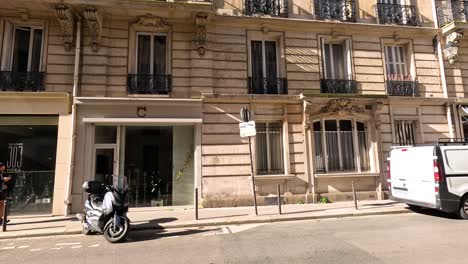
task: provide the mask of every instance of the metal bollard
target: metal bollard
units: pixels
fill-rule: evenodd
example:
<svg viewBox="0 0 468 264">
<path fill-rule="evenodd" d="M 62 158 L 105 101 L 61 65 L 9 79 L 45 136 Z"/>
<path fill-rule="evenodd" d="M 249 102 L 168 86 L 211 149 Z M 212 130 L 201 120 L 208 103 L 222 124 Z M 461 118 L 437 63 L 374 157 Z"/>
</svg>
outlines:
<svg viewBox="0 0 468 264">
<path fill-rule="evenodd" d="M 195 188 L 195 219 L 198 220 L 199 220 L 198 211 L 198 188 Z"/>
<path fill-rule="evenodd" d="M 280 186 L 281 185 L 277 184 L 277 196 L 278 210 L 280 215 L 282 214 L 281 205 L 281 199 L 280 190 Z"/>
<path fill-rule="evenodd" d="M 7 199 L 4 200 L 3 218 L 2 228 L 2 232 L 6 232 L 7 230 L 7 220 L 8 204 Z"/>
<path fill-rule="evenodd" d="M 358 211 L 357 198 L 354 185 L 354 181 L 352 181 L 352 186 L 353 198 L 356 211 L 357 209 Z"/>
</svg>

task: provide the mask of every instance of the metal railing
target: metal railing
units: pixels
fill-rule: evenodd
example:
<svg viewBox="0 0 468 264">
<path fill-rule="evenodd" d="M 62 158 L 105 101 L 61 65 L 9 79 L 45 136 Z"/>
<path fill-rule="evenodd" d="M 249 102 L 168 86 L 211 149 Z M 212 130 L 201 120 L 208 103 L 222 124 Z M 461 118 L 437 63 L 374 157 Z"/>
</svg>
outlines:
<svg viewBox="0 0 468 264">
<path fill-rule="evenodd" d="M 415 97 L 419 96 L 419 92 L 418 83 L 417 81 L 405 81 L 391 80 L 387 80 L 386 82 L 386 86 L 387 94 L 391 96 L 411 96 Z"/>
<path fill-rule="evenodd" d="M 283 78 L 275 78 L 249 77 L 248 82 L 249 94 L 288 94 L 287 83 L 287 79 Z"/>
<path fill-rule="evenodd" d="M 287 0 L 245 0 L 245 7 L 244 11 L 245 15 L 250 15 L 248 16 L 257 15 L 268 15 L 273 16 L 288 17 L 288 9 Z"/>
<path fill-rule="evenodd" d="M 438 26 L 441 28 L 450 23 L 454 21 L 464 22 L 468 22 L 468 1 L 460 1 L 448 1 L 436 7 L 438 23 Z"/>
<path fill-rule="evenodd" d="M 357 82 L 354 80 L 331 79 L 330 79 L 321 79 L 321 93 L 331 93 L 352 94 L 356 94 L 357 92 Z"/>
<path fill-rule="evenodd" d="M 416 10 L 415 6 L 411 5 L 390 4 L 386 3 L 377 3 L 377 14 L 378 20 L 380 24 L 391 24 L 402 25 L 417 26 L 417 21 Z"/>
<path fill-rule="evenodd" d="M 318 19 L 324 19 L 337 20 L 351 22 L 356 22 L 355 1 L 353 0 L 345 0 L 347 1 L 339 0 L 316 0 L 315 3 L 315 14 Z"/>
<path fill-rule="evenodd" d="M 45 72 L 26 72 L 4 71 L 0 71 L 0 91 L 44 91 L 45 85 Z"/>
<path fill-rule="evenodd" d="M 130 94 L 169 94 L 172 90 L 172 79 L 171 75 L 163 75 L 141 74 L 129 74 L 127 82 L 127 92 Z"/>
</svg>

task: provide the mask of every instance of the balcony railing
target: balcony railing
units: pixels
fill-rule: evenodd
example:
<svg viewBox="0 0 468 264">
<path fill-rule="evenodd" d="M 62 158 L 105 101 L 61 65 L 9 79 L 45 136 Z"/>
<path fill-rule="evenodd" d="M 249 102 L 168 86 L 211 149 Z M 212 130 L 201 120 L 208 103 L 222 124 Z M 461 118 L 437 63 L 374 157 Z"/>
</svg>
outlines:
<svg viewBox="0 0 468 264">
<path fill-rule="evenodd" d="M 265 78 L 249 77 L 248 82 L 249 94 L 288 94 L 287 85 L 287 79 L 283 78 Z"/>
<path fill-rule="evenodd" d="M 437 12 L 438 26 L 441 28 L 450 23 L 454 21 L 464 22 L 468 22 L 468 1 L 461 1 L 455 0 L 457 1 L 448 1 L 441 5 L 437 7 Z"/>
<path fill-rule="evenodd" d="M 45 76 L 45 72 L 24 72 L 4 71 L 0 71 L 0 91 L 44 91 Z"/>
<path fill-rule="evenodd" d="M 256 15 L 267 15 L 274 16 L 287 17 L 288 15 L 287 0 L 245 0 L 245 8 L 244 13 L 249 16 Z"/>
<path fill-rule="evenodd" d="M 415 97 L 419 96 L 419 92 L 418 83 L 417 81 L 405 81 L 387 80 L 386 82 L 386 86 L 387 94 L 391 96 L 410 96 Z"/>
<path fill-rule="evenodd" d="M 337 20 L 351 22 L 356 22 L 355 1 L 351 0 L 344 1 L 342 0 L 319 0 L 315 2 L 315 13 L 318 19 L 322 19 Z"/>
<path fill-rule="evenodd" d="M 357 84 L 355 80 L 330 79 L 321 79 L 321 93 L 330 93 L 351 94 L 356 94 L 357 92 Z"/>
<path fill-rule="evenodd" d="M 416 26 L 417 24 L 416 10 L 415 6 L 411 5 L 390 4 L 384 3 L 377 3 L 377 12 L 378 20 L 380 24 L 390 24 L 403 25 Z"/>
<path fill-rule="evenodd" d="M 172 88 L 172 79 L 171 75 L 163 75 L 141 74 L 128 74 L 127 92 L 130 94 L 167 94 L 171 92 Z"/>
</svg>

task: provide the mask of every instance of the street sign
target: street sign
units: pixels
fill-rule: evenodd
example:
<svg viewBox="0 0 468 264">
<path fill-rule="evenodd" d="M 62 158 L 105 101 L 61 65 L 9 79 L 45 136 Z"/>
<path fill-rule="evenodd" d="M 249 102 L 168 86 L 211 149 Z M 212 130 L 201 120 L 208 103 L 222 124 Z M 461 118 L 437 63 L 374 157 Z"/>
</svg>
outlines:
<svg viewBox="0 0 468 264">
<path fill-rule="evenodd" d="M 256 135 L 255 121 L 250 121 L 248 122 L 243 122 L 239 124 L 240 132 L 240 136 L 243 137 L 251 137 Z"/>
</svg>

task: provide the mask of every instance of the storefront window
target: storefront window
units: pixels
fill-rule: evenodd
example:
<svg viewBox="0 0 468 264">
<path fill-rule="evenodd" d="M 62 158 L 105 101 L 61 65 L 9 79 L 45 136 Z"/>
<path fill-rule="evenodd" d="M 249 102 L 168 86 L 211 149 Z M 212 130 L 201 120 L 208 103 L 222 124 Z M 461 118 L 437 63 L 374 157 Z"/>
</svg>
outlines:
<svg viewBox="0 0 468 264">
<path fill-rule="evenodd" d="M 95 133 L 95 179 L 110 184 L 116 179 L 125 176 L 129 189 L 130 207 L 168 206 L 175 205 L 187 205 L 193 203 L 194 174 L 193 162 L 194 126 L 151 126 L 147 127 L 133 126 L 96 126 Z"/>
<path fill-rule="evenodd" d="M 9 185 L 8 196 L 12 199 L 11 208 L 11 214 L 38 213 L 51 213 L 54 184 L 57 141 L 57 123 L 58 119 L 55 117 L 3 117 L 0 120 L 0 161 L 5 163 L 7 168 L 5 175 L 12 177 L 12 181 Z"/>
</svg>

